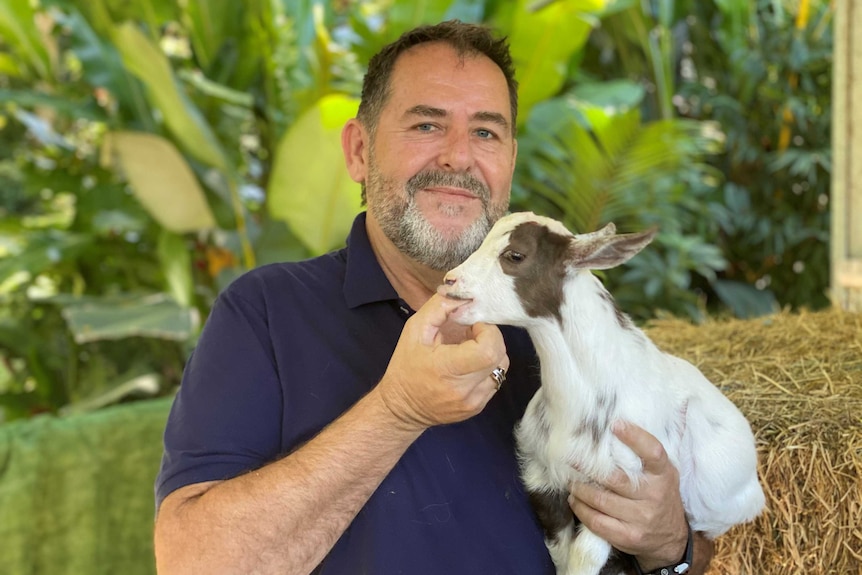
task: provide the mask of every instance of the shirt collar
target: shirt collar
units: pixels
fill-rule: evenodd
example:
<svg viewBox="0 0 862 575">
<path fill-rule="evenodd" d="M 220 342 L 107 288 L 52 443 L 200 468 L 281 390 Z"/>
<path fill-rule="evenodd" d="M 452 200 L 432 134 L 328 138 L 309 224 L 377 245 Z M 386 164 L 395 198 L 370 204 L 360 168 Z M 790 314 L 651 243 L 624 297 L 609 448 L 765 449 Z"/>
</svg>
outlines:
<svg viewBox="0 0 862 575">
<path fill-rule="evenodd" d="M 382 301 L 397 300 L 398 296 L 382 269 L 371 247 L 366 228 L 366 212 L 361 212 L 355 219 L 350 233 L 347 239 L 347 258 L 344 286 L 344 295 L 350 309 L 366 304 Z"/>
</svg>

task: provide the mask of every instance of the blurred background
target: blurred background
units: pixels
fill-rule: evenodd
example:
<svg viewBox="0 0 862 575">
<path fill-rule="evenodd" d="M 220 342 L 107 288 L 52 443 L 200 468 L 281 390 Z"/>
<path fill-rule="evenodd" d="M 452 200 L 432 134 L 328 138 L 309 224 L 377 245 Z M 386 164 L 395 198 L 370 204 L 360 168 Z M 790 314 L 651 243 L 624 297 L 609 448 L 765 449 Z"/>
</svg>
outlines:
<svg viewBox="0 0 862 575">
<path fill-rule="evenodd" d="M 82 462 L 74 446 L 89 432 L 90 455 L 108 462 L 147 441 L 143 485 L 152 486 L 166 408 L 216 294 L 237 276 L 259 264 L 310 257 L 341 246 L 359 206 L 359 188 L 347 176 L 340 149 L 340 127 L 355 114 L 365 66 L 375 52 L 411 26 L 453 18 L 489 24 L 509 38 L 520 82 L 519 155 L 511 209 L 535 211 L 561 219 L 573 230 L 591 231 L 611 220 L 624 232 L 659 225 L 661 233 L 648 251 L 604 277 L 622 307 L 640 321 L 667 314 L 699 322 L 709 317 L 751 317 L 787 310 L 829 307 L 830 207 L 833 30 L 836 8 L 829 0 L 175 0 L 0 0 L 0 427 L 10 438 L 0 452 L 0 469 L 28 445 L 34 460 L 69 457 L 70 468 Z M 79 531 L 72 506 L 65 523 L 56 524 L 60 503 L 46 504 L 46 494 L 69 488 L 66 474 L 37 489 L 28 509 L 0 511 L 0 539 L 7 538 L 2 556 L 19 558 L 11 573 L 89 572 L 94 563 L 113 573 L 130 561 L 152 573 L 148 531 L 128 536 L 138 547 L 111 564 L 104 543 L 93 542 L 87 569 L 71 567 L 72 550 L 53 550 L 51 560 L 34 558 L 46 530 Z M 127 487 L 108 474 L 82 481 L 100 488 L 79 506 L 111 506 Z M 81 431 L 68 421 L 118 403 L 150 405 L 135 411 L 103 412 L 103 432 Z M 117 541 L 131 520 L 124 514 L 97 525 L 95 540 Z M 42 535 L 11 540 L 46 507 Z M 59 413 L 33 435 L 12 423 Z M 80 436 L 66 447 L 58 434 L 67 425 Z M 21 481 L 43 481 L 35 463 L 23 472 Z M 152 520 L 149 491 L 135 517 Z"/>
<path fill-rule="evenodd" d="M 648 251 L 606 277 L 622 308 L 641 320 L 663 313 L 700 320 L 707 314 L 758 315 L 787 307 L 816 309 L 828 305 L 832 30 L 833 6 L 826 0 L 457 0 L 372 2 L 292 0 L 2 0 L 0 10 L 0 421 L 40 412 L 101 406 L 127 395 L 168 392 L 179 382 L 184 360 L 218 291 L 243 271 L 268 262 L 299 259 L 341 247 L 359 205 L 358 187 L 346 175 L 339 144 L 340 126 L 356 112 L 364 67 L 373 53 L 411 26 L 452 18 L 485 22 L 509 37 L 520 81 L 519 157 L 511 209 L 531 210 L 562 219 L 572 230 L 591 231 L 611 220 L 627 232 L 658 224 L 662 233 Z"/>
</svg>

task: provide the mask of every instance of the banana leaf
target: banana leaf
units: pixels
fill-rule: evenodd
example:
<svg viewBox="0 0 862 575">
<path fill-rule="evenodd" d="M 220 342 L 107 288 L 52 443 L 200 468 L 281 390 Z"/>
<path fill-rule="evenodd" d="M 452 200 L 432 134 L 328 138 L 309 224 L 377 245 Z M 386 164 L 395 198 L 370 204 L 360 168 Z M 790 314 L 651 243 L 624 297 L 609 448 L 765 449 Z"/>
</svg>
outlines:
<svg viewBox="0 0 862 575">
<path fill-rule="evenodd" d="M 150 337 L 175 341 L 186 341 L 193 335 L 199 322 L 194 309 L 182 307 L 169 294 L 157 294 L 78 298 L 67 296 L 56 296 L 50 300 L 62 307 L 61 312 L 75 340 L 78 344 L 104 340 L 114 340 L 129 337 Z"/>
<path fill-rule="evenodd" d="M 342 95 L 331 95 L 322 99 L 293 125 L 279 145 L 267 194 L 269 214 L 274 218 L 287 222 L 291 230 L 313 254 L 319 254 L 343 244 L 353 219 L 360 209 L 360 186 L 351 180 L 344 163 L 341 147 L 341 128 L 347 120 L 355 115 L 358 105 L 358 100 Z"/>
</svg>

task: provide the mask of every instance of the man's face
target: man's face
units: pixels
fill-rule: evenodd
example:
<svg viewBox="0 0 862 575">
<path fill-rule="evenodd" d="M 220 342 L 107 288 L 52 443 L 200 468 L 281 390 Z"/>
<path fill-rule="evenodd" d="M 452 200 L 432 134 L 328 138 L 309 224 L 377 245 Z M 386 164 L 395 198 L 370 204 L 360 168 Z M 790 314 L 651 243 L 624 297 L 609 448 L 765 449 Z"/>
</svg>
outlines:
<svg viewBox="0 0 862 575">
<path fill-rule="evenodd" d="M 432 43 L 415 47 L 399 57 L 392 73 L 389 99 L 381 112 L 375 136 L 368 153 L 366 188 L 369 211 L 386 235 L 402 252 L 433 269 L 444 271 L 456 266 L 478 247 L 493 223 L 507 211 L 516 150 L 512 129 L 507 84 L 502 71 L 485 56 L 460 56 L 446 44 Z"/>
</svg>

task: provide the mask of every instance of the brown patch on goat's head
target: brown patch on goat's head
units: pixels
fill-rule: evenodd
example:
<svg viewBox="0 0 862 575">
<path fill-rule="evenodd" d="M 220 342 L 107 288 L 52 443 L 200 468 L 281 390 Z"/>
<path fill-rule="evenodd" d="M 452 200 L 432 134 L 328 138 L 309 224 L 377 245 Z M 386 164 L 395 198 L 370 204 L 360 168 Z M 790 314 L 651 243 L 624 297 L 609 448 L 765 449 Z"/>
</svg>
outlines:
<svg viewBox="0 0 862 575">
<path fill-rule="evenodd" d="M 554 317 L 562 323 L 561 309 L 563 300 L 563 285 L 566 274 L 566 263 L 571 237 L 559 234 L 536 222 L 525 222 L 514 228 L 510 234 L 508 244 L 498 258 L 503 272 L 514 278 L 515 290 L 527 314 L 532 317 Z"/>
<path fill-rule="evenodd" d="M 589 270 L 606 269 L 617 266 L 631 258 L 652 241 L 657 231 L 653 229 L 638 233 L 617 235 L 615 225 L 611 222 L 598 231 L 574 236 L 560 233 L 539 222 L 529 221 L 517 225 L 510 233 L 508 246 L 500 253 L 499 260 L 503 272 L 514 278 L 515 290 L 527 314 L 532 317 L 553 317 L 562 322 L 561 308 L 563 303 L 564 293 L 563 287 L 569 268 Z M 622 328 L 631 324 L 618 308 L 607 293 Z"/>
</svg>

